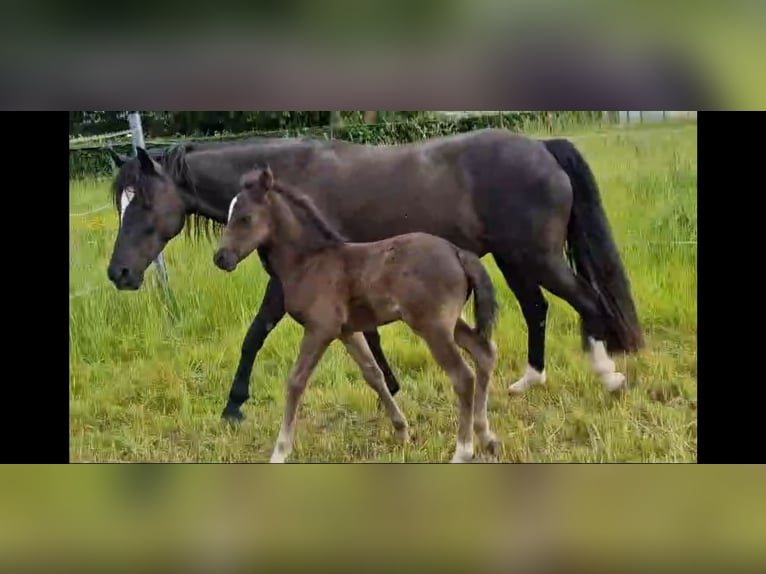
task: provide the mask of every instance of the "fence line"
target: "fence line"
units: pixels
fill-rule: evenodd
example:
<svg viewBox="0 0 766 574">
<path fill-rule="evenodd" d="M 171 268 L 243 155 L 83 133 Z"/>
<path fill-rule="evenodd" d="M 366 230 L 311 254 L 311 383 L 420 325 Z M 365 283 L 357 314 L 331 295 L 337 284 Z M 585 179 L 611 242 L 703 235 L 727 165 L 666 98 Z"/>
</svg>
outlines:
<svg viewBox="0 0 766 574">
<path fill-rule="evenodd" d="M 85 216 L 94 213 L 102 211 L 108 209 L 113 206 L 110 204 L 108 204 L 88 211 L 77 213 L 70 213 L 69 216 L 72 217 L 76 217 Z"/>
<path fill-rule="evenodd" d="M 79 149 L 76 145 L 83 143 L 87 143 L 95 141 L 119 138 L 131 134 L 131 130 L 122 130 L 124 131 L 110 133 L 87 136 L 81 136 L 69 139 L 70 149 Z M 75 144 L 75 148 L 70 147 Z"/>
<path fill-rule="evenodd" d="M 172 136 L 155 138 L 147 140 L 146 144 L 155 147 L 169 146 L 184 142 L 207 142 L 216 141 L 225 142 L 230 141 L 234 142 L 254 137 L 290 137 L 290 133 L 296 137 L 316 135 L 322 135 L 327 136 L 342 126 L 334 126 L 327 125 L 269 130 L 251 130 L 245 132 L 207 136 L 179 137 Z M 404 120 L 398 120 L 373 124 L 348 124 L 341 127 L 346 129 L 361 128 L 368 128 L 374 125 L 396 126 L 403 125 L 418 125 L 444 123 L 452 121 L 448 118 L 435 118 L 420 121 Z M 603 125 L 609 128 L 617 128 L 621 130 L 608 133 L 621 133 L 621 131 L 637 133 L 645 132 L 641 128 L 648 125 L 667 125 L 682 121 L 687 122 L 691 119 L 680 118 L 641 124 L 622 124 L 615 122 L 607 122 Z M 103 150 L 102 146 L 81 146 L 80 143 L 88 143 L 88 139 L 70 141 L 70 151 L 90 150 L 94 151 Z M 121 136 L 125 133 L 129 134 L 130 130 L 102 136 L 89 136 L 91 141 L 95 141 L 99 138 L 107 139 Z M 684 128 L 658 128 L 647 130 L 649 133 L 681 131 L 690 127 Z M 570 136 L 574 139 L 580 139 L 598 136 L 603 134 L 590 134 L 578 136 Z M 564 134 L 546 134 L 551 137 L 569 137 Z M 494 114 L 485 114 L 490 118 Z"/>
<path fill-rule="evenodd" d="M 663 134 L 676 133 L 689 131 L 696 128 L 696 123 L 695 125 L 678 128 L 655 128 L 648 130 L 643 130 L 639 128 L 633 128 L 625 130 L 619 130 L 590 134 L 571 135 L 571 136 L 564 135 L 558 136 L 564 138 L 572 140 L 577 140 L 590 139 L 598 137 L 602 137 L 625 134 L 632 134 L 644 136 L 658 133 Z M 618 128 L 622 126 L 614 126 Z"/>
<path fill-rule="evenodd" d="M 634 241 L 628 242 L 618 243 L 618 247 L 623 246 L 650 245 L 697 245 L 697 240 L 687 240 L 685 241 Z"/>
</svg>

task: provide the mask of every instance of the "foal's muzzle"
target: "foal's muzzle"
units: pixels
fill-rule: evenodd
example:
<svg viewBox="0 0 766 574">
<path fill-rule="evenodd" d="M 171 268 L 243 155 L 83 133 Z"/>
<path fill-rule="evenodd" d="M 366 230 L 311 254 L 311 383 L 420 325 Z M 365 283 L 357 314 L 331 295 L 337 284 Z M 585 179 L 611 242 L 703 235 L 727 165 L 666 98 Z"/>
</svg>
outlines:
<svg viewBox="0 0 766 574">
<path fill-rule="evenodd" d="M 222 248 L 217 251 L 214 256 L 213 259 L 216 266 L 225 271 L 230 272 L 236 268 L 238 262 L 235 253 L 229 249 Z"/>
</svg>

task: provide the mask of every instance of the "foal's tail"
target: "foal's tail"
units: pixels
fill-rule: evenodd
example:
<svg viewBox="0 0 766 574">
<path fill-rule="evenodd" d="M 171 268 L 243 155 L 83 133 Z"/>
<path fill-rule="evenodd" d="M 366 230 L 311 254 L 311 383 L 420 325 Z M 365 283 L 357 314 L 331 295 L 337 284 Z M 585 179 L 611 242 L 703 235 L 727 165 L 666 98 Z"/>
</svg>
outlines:
<svg viewBox="0 0 766 574">
<path fill-rule="evenodd" d="M 575 273 L 584 279 L 598 295 L 604 314 L 606 330 L 607 348 L 610 352 L 636 352 L 644 346 L 644 340 L 629 282 L 609 226 L 594 176 L 586 161 L 574 145 L 566 139 L 551 139 L 544 142 L 546 147 L 570 178 L 573 190 L 573 203 L 568 232 L 568 257 Z M 583 329 L 583 347 L 587 349 L 587 340 Z"/>
<path fill-rule="evenodd" d="M 474 295 L 474 312 L 476 321 L 475 332 L 489 346 L 492 332 L 497 314 L 497 303 L 493 284 L 489 275 L 479 258 L 474 254 L 457 248 L 457 254 L 465 272 Z"/>
</svg>

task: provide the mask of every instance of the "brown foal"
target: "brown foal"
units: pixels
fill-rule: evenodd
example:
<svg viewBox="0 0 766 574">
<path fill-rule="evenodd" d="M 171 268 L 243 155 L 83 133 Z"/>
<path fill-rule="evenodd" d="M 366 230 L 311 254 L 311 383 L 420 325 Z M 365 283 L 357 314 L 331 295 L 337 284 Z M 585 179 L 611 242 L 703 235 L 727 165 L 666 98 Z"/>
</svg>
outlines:
<svg viewBox="0 0 766 574">
<path fill-rule="evenodd" d="M 450 377 L 459 401 L 457 442 L 452 462 L 467 462 L 473 458 L 473 430 L 483 448 L 495 456 L 500 443 L 490 428 L 487 417 L 487 391 L 496 361 L 496 349 L 491 339 L 497 308 L 493 285 L 479 258 L 441 238 L 423 233 L 410 233 L 371 243 L 349 243 L 339 234 L 305 194 L 275 179 L 268 165 L 242 175 L 240 191 L 230 204 L 228 221 L 213 261 L 224 271 L 233 271 L 239 262 L 255 250 L 262 249 L 271 271 L 282 283 L 286 312 L 305 328 L 298 357 L 288 379 L 284 418 L 270 462 L 284 462 L 292 451 L 297 408 L 312 371 L 331 342 L 339 338 L 361 370 L 364 380 L 378 395 L 393 424 L 397 438 L 407 441 L 409 424 L 390 393 L 362 332 L 402 319 L 426 342 L 433 357 Z M 477 328 L 471 328 L 460 315 L 472 291 Z M 476 378 L 460 356 L 458 346 L 469 352 L 475 365 Z"/>
</svg>

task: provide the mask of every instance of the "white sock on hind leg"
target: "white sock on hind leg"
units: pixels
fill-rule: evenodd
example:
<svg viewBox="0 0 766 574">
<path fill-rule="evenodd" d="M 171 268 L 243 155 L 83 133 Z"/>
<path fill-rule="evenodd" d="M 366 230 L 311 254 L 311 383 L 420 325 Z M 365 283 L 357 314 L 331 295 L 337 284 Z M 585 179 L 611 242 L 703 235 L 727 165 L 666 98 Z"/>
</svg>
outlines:
<svg viewBox="0 0 766 574">
<path fill-rule="evenodd" d="M 591 361 L 592 367 L 601 380 L 606 390 L 612 393 L 624 386 L 625 376 L 617 371 L 614 361 L 608 355 L 604 342 L 596 340 L 589 336 Z"/>
</svg>

